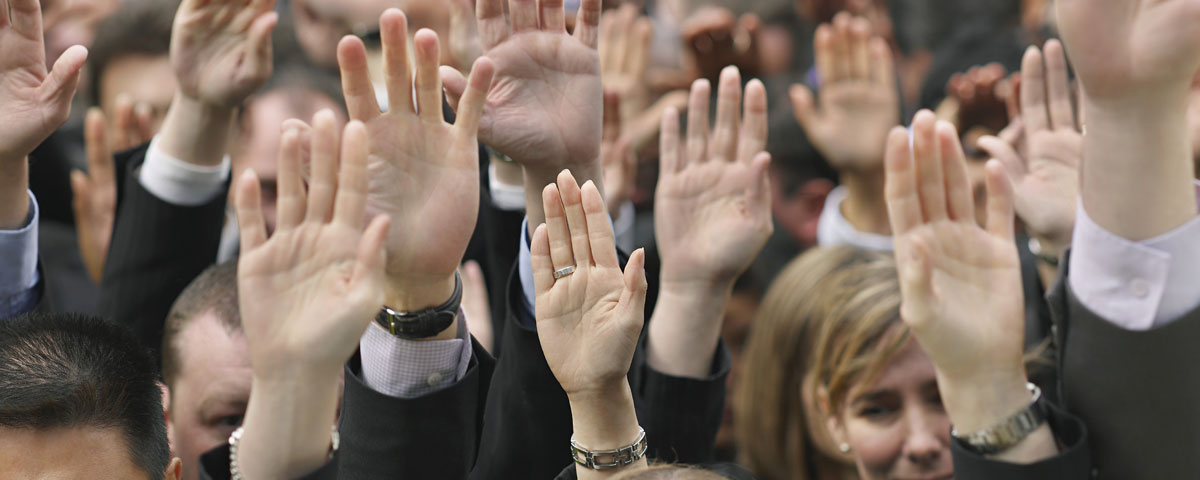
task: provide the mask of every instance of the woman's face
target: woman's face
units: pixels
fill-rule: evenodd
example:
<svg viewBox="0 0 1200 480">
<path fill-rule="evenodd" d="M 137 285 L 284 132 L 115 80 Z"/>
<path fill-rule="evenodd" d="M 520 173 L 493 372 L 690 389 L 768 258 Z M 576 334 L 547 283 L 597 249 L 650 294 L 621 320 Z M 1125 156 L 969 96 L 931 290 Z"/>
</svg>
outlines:
<svg viewBox="0 0 1200 480">
<path fill-rule="evenodd" d="M 937 480 L 953 478 L 953 470 L 949 449 L 951 425 L 941 403 L 932 362 L 915 341 L 911 342 L 896 354 L 873 383 L 853 386 L 841 407 L 840 414 L 828 422 L 834 438 L 849 445 L 862 480 Z"/>
</svg>

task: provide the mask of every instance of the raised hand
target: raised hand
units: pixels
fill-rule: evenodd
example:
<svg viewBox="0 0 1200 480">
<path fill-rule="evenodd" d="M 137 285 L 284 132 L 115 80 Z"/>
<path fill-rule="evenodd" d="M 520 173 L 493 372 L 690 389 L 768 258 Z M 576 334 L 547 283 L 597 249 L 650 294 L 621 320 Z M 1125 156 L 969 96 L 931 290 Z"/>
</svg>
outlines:
<svg viewBox="0 0 1200 480">
<path fill-rule="evenodd" d="M 728 10 L 718 7 L 702 7 L 685 20 L 680 29 L 684 46 L 685 58 L 684 63 L 692 78 L 715 80 L 726 66 L 734 65 L 748 75 L 753 76 L 760 74 L 762 66 L 761 54 L 759 50 L 759 39 L 762 29 L 761 20 L 753 13 L 744 14 L 741 18 L 737 18 Z"/>
<path fill-rule="evenodd" d="M 652 104 L 647 72 L 651 51 L 652 24 L 647 17 L 639 16 L 635 5 L 626 3 L 617 10 L 611 10 L 602 16 L 598 50 L 601 61 L 602 81 L 606 94 L 615 93 L 620 100 L 620 113 L 624 121 L 620 133 L 630 139 L 633 152 L 639 152 L 652 143 L 659 132 L 659 122 L 664 111 L 669 107 L 683 108 L 686 103 L 686 92 L 677 90 L 666 93 Z M 606 104 L 605 118 L 608 118 L 608 108 Z"/>
<path fill-rule="evenodd" d="M 997 63 L 992 63 L 987 65 L 972 67 L 966 72 L 953 75 L 947 83 L 946 89 L 947 97 L 954 99 L 957 109 L 954 116 L 956 125 L 961 132 L 974 127 L 982 127 L 991 132 L 998 132 L 1008 124 L 1009 119 L 1005 97 L 998 95 L 1002 90 L 997 88 L 998 84 L 1004 80 L 1006 71 L 1003 66 Z"/>
<path fill-rule="evenodd" d="M 1001 162 L 1014 188 L 1015 193 L 1014 204 L 1016 212 L 1030 232 L 1049 253 L 1056 255 L 1069 245 L 1074 225 L 1079 192 L 1079 167 L 1083 153 L 1083 140 L 1072 103 L 1066 60 L 1061 43 L 1055 39 L 1045 43 L 1045 63 L 1041 51 L 1031 46 L 1023 58 L 1020 116 L 998 137 L 983 137 L 978 140 L 979 146 Z"/>
<path fill-rule="evenodd" d="M 819 26 L 814 39 L 816 64 L 820 79 L 818 106 L 814 105 L 812 92 L 804 85 L 794 85 L 790 92 L 794 113 L 813 144 L 836 170 L 879 171 L 888 131 L 899 123 L 900 101 L 891 53 L 885 41 L 871 32 L 870 21 L 843 13 L 837 14 L 832 23 Z"/>
<path fill-rule="evenodd" d="M 79 45 L 69 48 L 56 60 L 52 69 L 47 69 L 43 39 L 41 8 L 37 0 L 10 0 L 0 7 L 0 117 L 4 118 L 5 126 L 0 132 L 0 178 L 12 174 L 10 166 L 25 161 L 25 157 L 39 144 L 67 120 L 81 70 L 87 57 L 87 50 Z M 19 193 L 25 195 L 24 188 Z"/>
<path fill-rule="evenodd" d="M 71 173 L 71 185 L 73 193 L 73 206 L 77 237 L 84 265 L 91 279 L 98 284 L 101 280 L 115 220 L 116 194 L 114 163 L 105 117 L 99 108 L 92 108 L 87 114 L 84 131 L 88 166 L 87 173 L 76 170 Z M 119 131 L 112 134 L 114 144 L 140 143 L 150 140 L 142 137 L 142 130 L 125 122 L 134 118 L 132 102 L 118 102 L 117 118 Z"/>
<path fill-rule="evenodd" d="M 184 0 L 176 15 L 171 44 L 171 60 L 183 95 L 203 103 L 232 109 L 237 107 L 269 78 L 272 71 L 272 50 L 271 33 L 278 19 L 274 0 Z"/>
<path fill-rule="evenodd" d="M 459 105 L 455 125 L 447 124 L 443 116 L 442 89 L 438 74 L 439 40 L 435 32 L 424 28 L 414 35 L 415 73 L 409 67 L 407 20 L 401 11 L 389 8 L 380 18 L 386 86 L 389 100 L 388 112 L 381 114 L 369 76 L 364 44 L 356 37 L 346 36 L 337 47 L 344 93 L 351 118 L 365 123 L 368 130 L 368 215 L 388 214 L 394 221 L 388 237 L 388 306 L 399 311 L 415 311 L 441 304 L 451 296 L 455 282 L 454 277 L 475 227 L 479 194 L 478 148 L 476 137 L 481 113 L 494 70 L 490 58 L 477 59 Z"/>
<path fill-rule="evenodd" d="M 238 458 L 241 471 L 250 478 L 290 478 L 309 472 L 328 460 L 330 432 L 339 396 L 338 380 L 344 363 L 349 359 L 383 301 L 385 252 L 383 248 L 389 218 L 377 215 L 364 230 L 367 181 L 367 131 L 358 121 L 348 124 L 340 142 L 333 113 L 325 110 L 314 118 L 310 139 L 311 173 L 306 187 L 301 178 L 301 133 L 290 128 L 281 139 L 278 173 L 278 222 L 269 239 L 261 210 L 260 185 L 253 170 L 247 170 L 238 181 L 237 207 L 242 253 L 238 261 L 239 305 L 255 378 Z"/>
<path fill-rule="evenodd" d="M 643 323 L 646 287 L 643 250 L 634 251 L 622 273 L 606 209 L 598 189 L 590 181 L 579 188 L 570 172 L 560 173 L 557 184 L 548 185 L 542 193 L 547 222 L 536 229 L 532 237 L 531 257 L 535 288 L 535 312 L 539 339 L 550 369 L 569 397 L 601 394 L 625 382 Z"/>
<path fill-rule="evenodd" d="M 710 89 L 708 80 L 696 80 L 691 92 L 686 140 L 681 140 L 678 111 L 669 110 L 662 119 L 660 176 L 655 201 L 655 230 L 662 263 L 660 294 L 649 333 L 649 360 L 651 367 L 669 374 L 699 378 L 708 376 L 720 333 L 722 314 L 736 280 L 756 258 L 772 231 L 770 192 L 767 173 L 770 157 L 764 150 L 767 138 L 767 107 L 765 90 L 761 82 L 753 79 L 747 86 L 743 108 L 740 73 L 733 66 L 722 72 L 717 98 L 716 126 L 710 129 L 708 120 Z"/>
<path fill-rule="evenodd" d="M 613 213 L 615 219 L 620 213 L 620 206 L 631 199 L 636 188 L 637 159 L 629 140 L 621 135 L 623 114 L 620 105 L 620 94 L 606 91 L 604 99 L 604 122 L 601 149 L 601 161 L 604 171 L 605 198 L 608 210 Z"/>
<path fill-rule="evenodd" d="M 476 11 L 483 55 L 495 65 L 495 79 L 482 111 L 478 135 L 484 143 L 520 163 L 528 170 L 557 172 L 565 167 L 587 166 L 591 173 L 597 173 L 601 132 L 602 90 L 597 46 L 600 15 L 600 0 L 583 0 L 573 36 L 565 31 L 563 0 L 511 0 L 509 8 L 512 29 L 505 17 L 502 0 L 477 0 Z M 443 69 L 443 79 L 452 104 L 457 104 L 466 84 L 461 75 L 451 69 Z"/>
</svg>

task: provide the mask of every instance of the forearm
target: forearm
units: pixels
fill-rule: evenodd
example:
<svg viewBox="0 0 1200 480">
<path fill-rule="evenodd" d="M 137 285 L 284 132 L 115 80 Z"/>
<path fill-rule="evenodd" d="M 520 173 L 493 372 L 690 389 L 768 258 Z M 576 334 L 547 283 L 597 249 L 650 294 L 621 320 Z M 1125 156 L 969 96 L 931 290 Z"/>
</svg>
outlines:
<svg viewBox="0 0 1200 480">
<path fill-rule="evenodd" d="M 581 186 L 591 180 L 600 192 L 604 192 L 603 177 L 603 171 L 598 158 L 589 161 L 576 164 L 565 164 L 562 168 L 554 169 L 537 169 L 526 167 L 524 171 L 525 199 L 526 211 L 530 232 L 545 221 L 542 199 L 542 191 L 548 185 L 556 182 L 558 174 L 565 169 L 569 170 Z"/>
<path fill-rule="evenodd" d="M 1099 226 L 1116 235 L 1134 241 L 1149 239 L 1174 229 L 1198 215 L 1193 179 L 1195 175 L 1187 128 L 1186 102 L 1182 93 L 1175 98 L 1166 93 L 1153 98 L 1134 98 L 1098 101 L 1085 97 L 1087 130 L 1084 139 L 1084 162 L 1081 175 L 1081 195 L 1086 212 Z"/>
<path fill-rule="evenodd" d="M 718 345 L 725 309 L 732 292 L 732 283 L 707 284 L 678 286 L 664 282 L 650 321 L 647 343 L 648 365 L 655 370 L 669 375 L 691 378 L 707 378 L 711 372 L 713 359 Z"/>
<path fill-rule="evenodd" d="M 582 447 L 592 450 L 608 450 L 620 448 L 631 444 L 637 439 L 639 427 L 631 391 L 627 381 L 622 378 L 618 386 L 598 392 L 587 394 L 570 395 L 569 399 L 571 410 L 574 441 Z M 579 466 L 575 467 L 579 480 L 609 478 L 647 467 L 647 461 L 643 458 L 631 464 L 610 470 L 594 470 Z"/>
<path fill-rule="evenodd" d="M 23 227 L 29 214 L 29 200 L 28 159 L 17 161 L 0 160 L 0 164 L 10 164 L 11 168 L 0 170 L 0 230 L 15 230 Z"/>
<path fill-rule="evenodd" d="M 842 171 L 840 175 L 841 184 L 847 189 L 847 195 L 841 206 L 841 213 L 858 232 L 882 235 L 891 235 L 891 228 L 887 214 L 887 209 L 884 193 L 884 181 L 883 172 L 869 173 L 864 173 L 852 171 Z"/>
<path fill-rule="evenodd" d="M 255 377 L 245 419 L 245 430 L 237 452 L 238 467 L 245 478 L 296 478 L 315 470 L 328 461 L 331 445 L 331 427 L 335 420 L 339 393 L 337 373 L 298 372 L 293 375 L 280 375 L 267 378 Z"/>
<path fill-rule="evenodd" d="M 220 164 L 226 154 L 228 140 L 234 123 L 234 109 L 205 103 L 176 92 L 157 139 L 157 145 L 168 155 L 196 165 L 205 166 L 214 166 Z"/>
<path fill-rule="evenodd" d="M 1015 373 L 1011 375 L 1000 375 L 995 378 L 973 378 L 966 381 L 953 381 L 939 374 L 938 383 L 944 406 L 956 431 L 965 434 L 984 430 L 1002 422 L 1010 416 L 1028 406 L 1032 400 L 1023 375 Z M 1040 427 L 1014 446 L 994 455 L 988 455 L 992 459 L 1021 464 L 1033 463 L 1054 456 L 1059 451 L 1052 431 L 1048 424 Z"/>
</svg>

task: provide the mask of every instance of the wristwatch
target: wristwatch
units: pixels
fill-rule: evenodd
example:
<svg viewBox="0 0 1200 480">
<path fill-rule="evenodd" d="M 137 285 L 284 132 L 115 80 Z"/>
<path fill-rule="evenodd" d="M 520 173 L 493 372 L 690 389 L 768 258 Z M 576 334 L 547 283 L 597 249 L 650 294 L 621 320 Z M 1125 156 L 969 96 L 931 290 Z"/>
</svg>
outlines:
<svg viewBox="0 0 1200 480">
<path fill-rule="evenodd" d="M 999 453 L 1016 445 L 1046 422 L 1047 417 L 1046 408 L 1040 388 L 1031 383 L 1027 383 L 1027 387 L 1033 398 L 1029 405 L 998 424 L 984 430 L 965 435 L 952 428 L 951 435 L 961 446 L 969 451 L 983 455 Z"/>
<path fill-rule="evenodd" d="M 399 312 L 385 306 L 381 310 L 376 317 L 376 322 L 388 332 L 398 337 L 408 339 L 421 339 L 435 336 L 450 326 L 456 319 L 462 296 L 462 283 L 461 278 L 456 271 L 455 278 L 455 287 L 450 299 L 441 305 L 432 308 L 414 312 Z"/>
<path fill-rule="evenodd" d="M 639 426 L 638 436 L 633 443 L 620 448 L 608 450 L 591 450 L 581 446 L 576 442 L 573 435 L 570 442 L 571 454 L 576 464 L 594 470 L 607 470 L 622 467 L 630 464 L 644 457 L 648 449 L 648 443 L 646 439 L 646 434 L 643 428 Z"/>
</svg>

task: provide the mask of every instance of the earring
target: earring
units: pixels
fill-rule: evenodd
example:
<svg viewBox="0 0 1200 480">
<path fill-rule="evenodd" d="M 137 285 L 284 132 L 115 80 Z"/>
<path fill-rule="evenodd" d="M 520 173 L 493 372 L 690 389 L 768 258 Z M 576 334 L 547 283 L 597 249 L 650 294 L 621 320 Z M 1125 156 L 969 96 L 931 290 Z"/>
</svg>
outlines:
<svg viewBox="0 0 1200 480">
<path fill-rule="evenodd" d="M 851 449 L 850 445 L 845 442 L 843 442 L 839 444 L 839 450 L 843 453 L 850 453 Z"/>
</svg>

